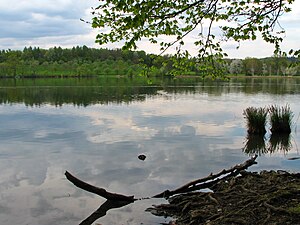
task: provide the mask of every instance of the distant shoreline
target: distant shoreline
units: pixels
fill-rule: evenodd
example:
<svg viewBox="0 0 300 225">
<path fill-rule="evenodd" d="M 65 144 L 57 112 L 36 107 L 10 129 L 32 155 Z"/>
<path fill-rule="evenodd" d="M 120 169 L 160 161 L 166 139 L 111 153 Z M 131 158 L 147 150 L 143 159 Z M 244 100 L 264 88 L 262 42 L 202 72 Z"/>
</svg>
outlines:
<svg viewBox="0 0 300 225">
<path fill-rule="evenodd" d="M 130 78 L 135 79 L 135 76 L 131 77 L 127 75 L 22 75 L 12 76 L 0 75 L 0 79 L 37 79 L 48 78 L 46 79 L 59 78 L 65 79 L 72 78 L 88 78 L 109 77 L 122 78 L 126 77 Z M 236 75 L 238 76 L 232 75 L 224 75 L 224 77 L 219 77 L 213 78 L 220 80 L 228 78 L 230 79 L 237 78 L 235 79 L 244 78 L 279 78 L 296 79 L 300 78 L 300 76 L 276 76 L 278 75 L 264 76 L 266 75 L 261 76 L 255 75 L 256 76 Z M 205 77 L 194 75 L 182 75 L 170 76 L 167 75 L 163 76 L 156 76 L 156 78 L 172 78 L 179 79 L 192 78 L 209 79 L 213 77 L 209 76 L 203 76 Z"/>
</svg>

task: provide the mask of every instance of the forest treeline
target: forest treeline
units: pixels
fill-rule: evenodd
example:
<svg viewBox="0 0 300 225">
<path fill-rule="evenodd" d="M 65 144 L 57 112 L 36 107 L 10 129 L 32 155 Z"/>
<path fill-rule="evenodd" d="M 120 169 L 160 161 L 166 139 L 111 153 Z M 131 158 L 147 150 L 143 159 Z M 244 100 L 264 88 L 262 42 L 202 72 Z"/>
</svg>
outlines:
<svg viewBox="0 0 300 225">
<path fill-rule="evenodd" d="M 80 77 L 110 75 L 118 75 L 135 76 L 140 75 L 146 72 L 148 76 L 161 76 L 168 75 L 175 67 L 170 55 L 160 55 L 148 54 L 143 51 L 124 51 L 120 49 L 89 48 L 86 46 L 79 46 L 65 49 L 59 47 L 55 47 L 47 49 L 42 49 L 38 47 L 26 47 L 22 50 L 0 50 L 0 77 L 58 77 L 73 76 Z M 275 56 L 266 58 L 225 59 L 221 65 L 225 75 L 268 76 L 295 76 L 300 75 L 300 65 L 291 66 L 296 59 L 284 57 L 278 57 Z M 203 70 L 198 69 L 202 67 L 192 63 L 188 70 L 182 75 L 189 75 L 202 76 Z"/>
</svg>

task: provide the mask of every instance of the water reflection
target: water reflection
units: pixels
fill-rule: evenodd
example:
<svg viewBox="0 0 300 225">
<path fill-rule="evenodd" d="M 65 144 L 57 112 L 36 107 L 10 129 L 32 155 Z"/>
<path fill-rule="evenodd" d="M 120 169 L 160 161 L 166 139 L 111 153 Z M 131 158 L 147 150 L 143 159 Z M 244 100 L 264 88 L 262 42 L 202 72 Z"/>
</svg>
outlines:
<svg viewBox="0 0 300 225">
<path fill-rule="evenodd" d="M 126 77 L 104 77 L 85 79 L 77 78 L 61 79 L 57 78 L 49 79 L 0 79 L 0 104 L 23 103 L 29 106 L 41 106 L 45 104 L 49 104 L 57 106 L 61 106 L 64 104 L 72 104 L 78 106 L 87 106 L 95 104 L 125 103 L 128 104 L 134 101 L 145 101 L 147 97 L 159 94 L 160 91 L 173 94 L 188 94 L 205 93 L 211 96 L 220 96 L 231 93 L 243 93 L 246 95 L 268 94 L 277 95 L 283 95 L 288 94 L 295 95 L 300 93 L 300 79 L 294 78 L 284 78 L 280 77 L 276 78 L 236 78 L 229 81 L 217 80 L 204 80 L 200 78 L 176 79 L 163 79 L 153 78 L 151 86 L 145 77 L 130 78 Z"/>
<path fill-rule="evenodd" d="M 296 116 L 300 111 L 299 99 L 300 95 L 299 81 L 285 80 L 278 81 L 248 80 L 246 84 L 242 80 L 236 81 L 211 83 L 186 81 L 182 84 L 171 81 L 164 85 L 149 86 L 127 83 L 119 79 L 120 88 L 115 80 L 107 86 L 110 81 L 100 80 L 96 86 L 94 80 L 51 80 L 51 85 L 44 80 L 26 81 L 17 80 L 15 84 L 1 81 L 0 90 L 0 177 L 0 224 L 39 225 L 61 224 L 66 225 L 78 224 L 99 206 L 99 199 L 93 195 L 76 189 L 64 176 L 65 169 L 71 171 L 88 182 L 113 192 L 134 195 L 138 198 L 150 196 L 167 189 L 173 189 L 191 180 L 203 177 L 246 160 L 249 156 L 240 150 L 243 146 L 246 133 L 242 110 L 250 106 L 263 106 L 273 104 L 289 104 Z M 100 218 L 95 222 L 105 225 L 115 224 L 146 225 L 163 223 L 165 218 L 155 218 L 143 211 L 153 204 L 161 204 L 163 200 L 149 199 L 109 210 L 106 216 Z M 299 156 L 298 148 L 300 141 L 298 133 L 293 131 L 293 147 L 285 154 L 260 154 L 257 166 L 253 166 L 253 170 L 268 169 L 282 169 L 299 172 L 299 161 L 286 159 Z M 139 154 L 146 154 L 145 162 L 138 159 Z M 270 144 L 266 141 L 267 151 Z M 249 142 L 247 146 L 255 145 Z"/>
<path fill-rule="evenodd" d="M 80 225 L 90 225 L 97 220 L 102 217 L 106 215 L 108 211 L 112 209 L 119 208 L 123 207 L 132 203 L 133 202 L 125 201 L 107 200 L 101 205 L 101 206 L 88 217 L 79 224 Z"/>
<path fill-rule="evenodd" d="M 262 156 L 260 155 L 265 154 L 269 151 L 268 150 L 265 143 L 265 139 L 264 135 L 252 134 L 248 134 L 246 138 L 245 144 L 243 148 L 243 150 L 246 154 L 253 155 L 258 154 L 256 155 Z"/>
<path fill-rule="evenodd" d="M 252 155 L 256 154 L 261 155 L 269 153 L 272 154 L 279 152 L 281 152 L 285 154 L 293 148 L 291 141 L 291 135 L 289 134 L 271 134 L 269 140 L 266 140 L 265 136 L 263 135 L 248 134 L 246 138 L 245 144 L 243 148 L 243 151 L 247 154 Z"/>
<path fill-rule="evenodd" d="M 290 134 L 272 134 L 269 141 L 269 145 L 268 150 L 270 153 L 274 153 L 277 151 L 283 152 L 285 154 L 292 149 L 291 136 Z"/>
</svg>

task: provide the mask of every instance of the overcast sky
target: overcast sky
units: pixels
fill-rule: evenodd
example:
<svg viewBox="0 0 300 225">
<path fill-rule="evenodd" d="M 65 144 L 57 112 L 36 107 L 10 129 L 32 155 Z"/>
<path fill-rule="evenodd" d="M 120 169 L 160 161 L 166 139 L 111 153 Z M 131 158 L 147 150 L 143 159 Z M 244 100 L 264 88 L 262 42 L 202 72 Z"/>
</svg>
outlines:
<svg viewBox="0 0 300 225">
<path fill-rule="evenodd" d="M 94 42 L 98 30 L 93 30 L 89 25 L 81 21 L 80 18 L 86 19 L 90 18 L 91 7 L 97 6 L 98 0 L 0 0 L 0 49 L 22 49 L 26 46 L 34 46 L 42 48 L 48 48 L 56 46 L 60 46 L 64 48 L 68 48 L 79 45 L 80 46 L 85 45 L 89 47 L 94 47 L 99 48 L 100 46 Z M 282 46 L 284 50 L 288 50 L 292 48 L 296 49 L 300 49 L 300 1 L 296 0 L 292 7 L 293 11 L 280 19 L 282 25 L 286 31 L 286 36 Z M 237 44 L 232 42 L 224 43 L 223 48 L 228 53 L 230 58 L 261 57 L 271 56 L 273 52 L 273 47 L 259 40 L 254 42 L 242 42 L 241 47 L 237 50 L 236 48 Z M 140 49 L 149 52 L 158 53 L 159 47 L 152 46 L 142 43 Z M 120 44 L 112 44 L 101 47 L 116 48 L 121 47 Z M 187 44 L 191 52 L 196 51 L 191 45 Z"/>
</svg>

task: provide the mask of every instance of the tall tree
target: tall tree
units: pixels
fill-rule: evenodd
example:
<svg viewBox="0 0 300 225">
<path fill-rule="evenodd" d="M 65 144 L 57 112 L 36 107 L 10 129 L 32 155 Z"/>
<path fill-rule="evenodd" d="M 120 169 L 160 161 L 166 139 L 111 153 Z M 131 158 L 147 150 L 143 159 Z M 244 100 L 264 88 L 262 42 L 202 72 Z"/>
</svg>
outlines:
<svg viewBox="0 0 300 225">
<path fill-rule="evenodd" d="M 247 75 L 253 75 L 251 76 L 258 75 L 262 75 L 262 63 L 259 59 L 255 58 L 247 58 L 243 61 L 244 65 L 244 68 L 246 76 Z"/>
<path fill-rule="evenodd" d="M 229 70 L 230 74 L 235 74 L 233 75 L 241 74 L 243 70 L 243 64 L 242 60 L 238 59 L 233 59 L 229 66 Z"/>
<path fill-rule="evenodd" d="M 100 0 L 99 6 L 93 9 L 92 27 L 100 29 L 96 39 L 99 44 L 105 44 L 111 42 L 125 41 L 123 48 L 128 49 L 137 49 L 137 42 L 144 38 L 148 39 L 152 43 L 160 43 L 162 53 L 172 46 L 176 46 L 177 52 L 175 55 L 176 61 L 181 61 L 178 65 L 183 67 L 185 61 L 189 56 L 189 52 L 184 50 L 185 39 L 190 34 L 196 32 L 198 36 L 194 44 L 198 51 L 198 59 L 213 63 L 214 59 L 226 56 L 221 47 L 221 41 L 231 39 L 238 42 L 245 40 L 255 40 L 259 34 L 265 42 L 274 44 L 274 53 L 280 53 L 280 44 L 283 39 L 283 35 L 284 31 L 279 24 L 279 19 L 283 14 L 291 11 L 290 5 L 296 0 L 176 0 Z M 214 24 L 219 25 L 223 37 L 218 38 L 219 32 L 212 28 Z M 160 36 L 169 36 L 164 42 Z M 294 52 L 290 51 L 296 55 L 299 55 L 299 51 Z"/>
</svg>

